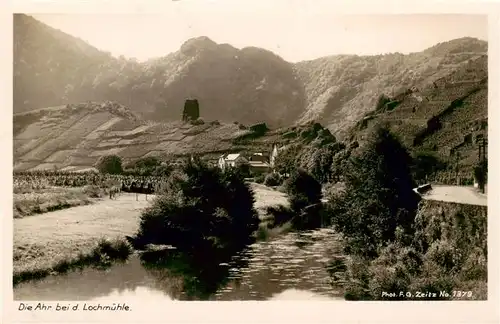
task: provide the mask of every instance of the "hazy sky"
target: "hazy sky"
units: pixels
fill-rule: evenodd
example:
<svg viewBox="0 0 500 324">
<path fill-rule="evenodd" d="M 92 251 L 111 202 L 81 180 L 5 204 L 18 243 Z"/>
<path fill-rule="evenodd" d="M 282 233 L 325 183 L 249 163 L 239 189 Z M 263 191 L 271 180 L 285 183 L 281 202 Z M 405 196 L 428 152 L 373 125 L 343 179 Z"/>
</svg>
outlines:
<svg viewBox="0 0 500 324">
<path fill-rule="evenodd" d="M 122 55 L 143 60 L 154 57 L 163 56 L 178 49 L 187 39 L 199 36 L 207 36 L 218 43 L 228 43 L 238 48 L 249 46 L 263 47 L 274 52 L 289 61 L 295 62 L 335 54 L 375 54 L 393 52 L 405 53 L 419 51 L 441 42 L 462 37 L 469 36 L 487 40 L 488 24 L 487 17 L 480 15 L 394 15 L 336 16 L 334 10 L 310 11 L 295 7 L 292 0 L 288 6 L 268 6 L 264 10 L 245 5 L 245 10 L 239 10 L 235 7 L 223 7 L 214 5 L 210 1 L 193 3 L 180 1 L 173 3 L 170 10 L 161 14 L 43 14 L 31 14 L 37 19 L 51 26 L 81 38 L 96 47 L 109 52 L 116 56 Z"/>
</svg>

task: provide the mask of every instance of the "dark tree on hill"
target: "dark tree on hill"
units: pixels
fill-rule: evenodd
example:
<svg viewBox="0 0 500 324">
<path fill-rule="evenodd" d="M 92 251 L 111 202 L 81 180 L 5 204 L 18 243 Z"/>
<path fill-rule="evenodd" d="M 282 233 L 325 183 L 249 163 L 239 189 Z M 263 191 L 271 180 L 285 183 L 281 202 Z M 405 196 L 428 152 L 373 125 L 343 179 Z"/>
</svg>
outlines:
<svg viewBox="0 0 500 324">
<path fill-rule="evenodd" d="M 96 169 L 98 169 L 100 173 L 111 174 L 120 174 L 123 172 L 122 165 L 122 161 L 120 157 L 116 155 L 107 155 L 99 158 L 95 165 Z"/>
<path fill-rule="evenodd" d="M 300 155 L 301 151 L 301 146 L 299 145 L 293 144 L 281 150 L 276 157 L 274 164 L 274 168 L 278 173 L 283 174 L 291 174 L 297 167 L 297 160 Z"/>
<path fill-rule="evenodd" d="M 308 172 L 312 175 L 321 183 L 327 183 L 332 177 L 332 165 L 334 161 L 336 155 L 345 148 L 345 144 L 338 142 L 335 143 L 321 146 L 319 148 L 311 146 L 307 147 L 306 151 L 310 151 L 309 154 L 304 154 L 303 157 L 306 157 L 307 161 L 303 161 L 302 166 L 306 168 Z"/>
<path fill-rule="evenodd" d="M 330 197 L 332 221 L 336 228 L 346 236 L 349 242 L 350 253 L 358 254 L 367 257 L 375 257 L 380 247 L 395 239 L 395 232 L 398 227 L 406 234 L 411 234 L 413 230 L 412 226 L 419 200 L 413 189 L 415 185 L 411 175 L 410 168 L 412 160 L 406 149 L 394 135 L 386 128 L 379 128 L 374 131 L 367 147 L 357 156 L 352 156 L 345 170 L 345 191 L 340 197 Z"/>
<path fill-rule="evenodd" d="M 189 99 L 185 101 L 182 117 L 183 122 L 196 121 L 200 117 L 199 104 L 197 99 Z"/>
<path fill-rule="evenodd" d="M 176 246 L 179 251 L 199 255 L 211 255 L 215 251 L 221 249 L 225 251 L 235 249 L 250 242 L 252 233 L 257 229 L 259 220 L 255 209 L 253 192 L 236 168 L 231 168 L 223 172 L 218 168 L 208 166 L 199 159 L 195 158 L 186 163 L 180 171 L 172 173 L 160 195 L 154 200 L 153 205 L 145 210 L 141 217 L 139 231 L 136 238 L 139 245 L 150 244 L 164 244 Z"/>
</svg>

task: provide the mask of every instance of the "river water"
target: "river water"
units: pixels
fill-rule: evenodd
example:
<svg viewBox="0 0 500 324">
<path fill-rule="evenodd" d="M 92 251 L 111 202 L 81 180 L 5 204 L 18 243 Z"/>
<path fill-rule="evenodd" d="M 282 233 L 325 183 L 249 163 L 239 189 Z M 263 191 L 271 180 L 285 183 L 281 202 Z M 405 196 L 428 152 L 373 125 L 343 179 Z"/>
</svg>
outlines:
<svg viewBox="0 0 500 324">
<path fill-rule="evenodd" d="M 138 255 L 133 255 L 126 263 L 116 264 L 105 270 L 90 268 L 74 271 L 63 275 L 51 276 L 41 280 L 21 283 L 14 288 L 14 296 L 16 300 L 35 300 L 39 301 L 68 300 L 72 301 L 113 299 L 140 300 L 145 298 L 165 301 L 174 300 L 309 300 L 313 299 L 326 300 L 343 300 L 343 293 L 341 289 L 330 284 L 326 266 L 331 257 L 340 254 L 338 237 L 333 231 L 326 229 L 299 233 L 289 233 L 272 240 L 254 243 L 250 248 L 236 256 L 237 266 L 224 264 L 220 265 L 224 275 L 217 277 L 218 282 L 200 282 L 195 278 L 163 269 L 144 267 Z M 210 294 L 197 298 L 195 293 L 187 294 L 187 286 L 194 287 L 206 286 L 215 287 Z"/>
</svg>

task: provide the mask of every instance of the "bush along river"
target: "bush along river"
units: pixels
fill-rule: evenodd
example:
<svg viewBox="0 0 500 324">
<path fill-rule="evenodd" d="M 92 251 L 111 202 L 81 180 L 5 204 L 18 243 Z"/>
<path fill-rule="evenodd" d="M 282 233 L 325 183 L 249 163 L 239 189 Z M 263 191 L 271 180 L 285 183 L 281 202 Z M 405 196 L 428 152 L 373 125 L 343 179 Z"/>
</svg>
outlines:
<svg viewBox="0 0 500 324">
<path fill-rule="evenodd" d="M 106 269 L 88 268 L 73 271 L 62 275 L 50 276 L 40 280 L 20 283 L 14 289 L 14 299 L 19 300 L 95 300 L 123 298 L 127 301 L 142 298 L 151 298 L 162 300 L 307 300 L 315 299 L 326 300 L 343 300 L 343 290 L 331 284 L 327 266 L 331 258 L 341 254 L 338 235 L 329 229 L 319 229 L 312 231 L 286 234 L 269 241 L 259 241 L 227 257 L 222 253 L 201 253 L 194 256 L 167 249 L 133 254 L 126 262 L 115 264 Z"/>
</svg>

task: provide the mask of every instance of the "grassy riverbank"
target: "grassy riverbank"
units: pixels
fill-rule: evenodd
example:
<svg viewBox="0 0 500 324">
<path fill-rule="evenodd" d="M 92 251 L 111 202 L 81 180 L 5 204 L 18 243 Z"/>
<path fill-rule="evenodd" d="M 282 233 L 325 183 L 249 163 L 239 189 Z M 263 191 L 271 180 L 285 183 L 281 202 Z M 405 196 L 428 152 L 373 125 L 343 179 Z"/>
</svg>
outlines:
<svg viewBox="0 0 500 324">
<path fill-rule="evenodd" d="M 14 191 L 13 202 L 13 218 L 20 218 L 69 208 L 78 206 L 87 205 L 93 203 L 95 198 L 103 197 L 104 192 L 98 188 L 89 188 L 91 187 L 76 188 L 52 187 L 35 190 L 22 190 L 22 188 L 18 188 Z"/>
<path fill-rule="evenodd" d="M 111 265 L 115 261 L 126 261 L 132 252 L 131 246 L 123 239 L 116 239 L 112 240 L 100 239 L 88 253 L 80 252 L 75 258 L 67 259 L 62 259 L 49 268 L 40 268 L 26 269 L 22 271 L 14 271 L 13 276 L 13 285 L 26 281 L 41 279 L 49 275 L 54 275 L 63 274 L 71 270 L 78 269 L 76 268 L 82 269 L 87 266 L 106 267 Z"/>
<path fill-rule="evenodd" d="M 123 194 L 115 200 L 106 199 L 87 206 L 80 206 L 39 215 L 35 217 L 28 217 L 14 220 L 13 265 L 14 276 L 24 273 L 49 273 L 59 264 L 76 262 L 81 256 L 91 255 L 96 247 L 96 243 L 102 238 L 111 240 L 122 239 L 127 235 L 133 235 L 138 227 L 138 222 L 141 210 L 149 204 L 143 195 L 137 202 L 134 194 Z"/>
<path fill-rule="evenodd" d="M 139 218 L 142 210 L 151 203 L 152 197 L 148 195 L 148 201 L 145 200 L 145 195 L 139 195 L 136 201 L 136 194 L 122 194 L 115 200 L 104 199 L 93 204 L 65 209 L 30 217 L 14 219 L 13 265 L 14 279 L 16 283 L 32 279 L 41 278 L 50 274 L 57 274 L 82 265 L 100 264 L 102 260 L 97 257 L 96 250 L 100 251 L 96 242 L 103 238 L 115 242 L 121 242 L 126 235 L 131 236 L 135 234 L 139 225 Z M 269 205 L 286 204 L 286 198 L 284 194 L 261 185 L 252 185 L 256 199 L 255 205 L 264 208 Z"/>
</svg>

